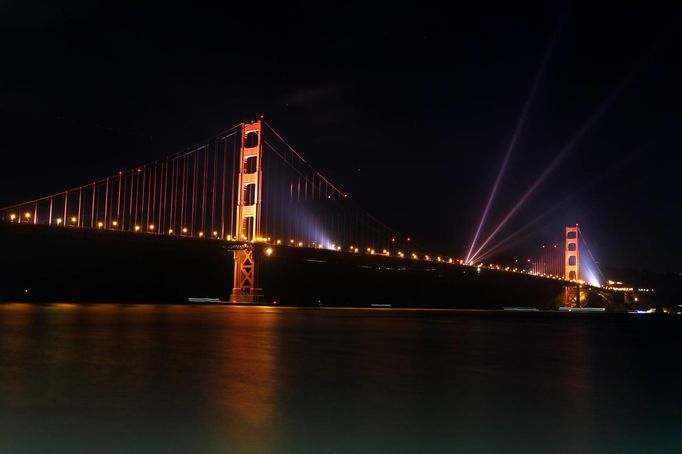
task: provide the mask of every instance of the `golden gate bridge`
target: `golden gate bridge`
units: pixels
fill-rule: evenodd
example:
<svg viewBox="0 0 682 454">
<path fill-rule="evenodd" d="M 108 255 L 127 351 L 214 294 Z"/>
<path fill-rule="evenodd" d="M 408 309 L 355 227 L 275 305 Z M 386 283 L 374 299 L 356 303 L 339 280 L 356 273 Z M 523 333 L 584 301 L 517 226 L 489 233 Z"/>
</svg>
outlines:
<svg viewBox="0 0 682 454">
<path fill-rule="evenodd" d="M 277 248 L 291 247 L 323 249 L 349 254 L 364 254 L 403 259 L 440 262 L 445 265 L 469 266 L 505 272 L 526 274 L 541 279 L 564 280 L 567 305 L 580 305 L 580 286 L 586 283 L 581 279 L 579 239 L 582 235 L 577 225 L 566 227 L 563 247 L 539 255 L 530 266 L 502 266 L 482 260 L 473 261 L 429 252 L 415 245 L 411 237 L 388 226 L 364 210 L 344 192 L 307 162 L 280 134 L 262 119 L 235 125 L 187 151 L 179 152 L 80 186 L 0 209 L 0 220 L 5 222 L 145 234 L 199 238 L 225 242 L 233 252 L 235 263 L 231 302 L 260 302 L 256 243 L 267 256 Z"/>
</svg>

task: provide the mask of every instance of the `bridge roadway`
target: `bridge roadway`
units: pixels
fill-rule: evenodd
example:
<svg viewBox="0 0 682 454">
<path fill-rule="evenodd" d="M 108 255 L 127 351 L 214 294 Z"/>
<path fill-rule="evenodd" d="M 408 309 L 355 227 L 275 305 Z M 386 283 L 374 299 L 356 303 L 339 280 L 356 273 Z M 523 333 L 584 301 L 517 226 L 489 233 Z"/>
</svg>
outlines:
<svg viewBox="0 0 682 454">
<path fill-rule="evenodd" d="M 26 299 L 48 301 L 60 300 L 142 302 L 184 302 L 189 297 L 210 297 L 228 301 L 233 279 L 233 249 L 247 246 L 242 242 L 125 232 L 0 223 L 0 248 L 4 252 L 0 272 L 5 282 L 0 288 L 0 300 Z M 499 308 L 506 306 L 536 307 L 542 309 L 555 309 L 563 303 L 564 281 L 523 274 L 437 261 L 289 246 L 254 243 L 257 265 L 257 286 L 261 288 L 266 303 L 288 305 L 370 306 L 374 304 L 408 307 Z"/>
</svg>

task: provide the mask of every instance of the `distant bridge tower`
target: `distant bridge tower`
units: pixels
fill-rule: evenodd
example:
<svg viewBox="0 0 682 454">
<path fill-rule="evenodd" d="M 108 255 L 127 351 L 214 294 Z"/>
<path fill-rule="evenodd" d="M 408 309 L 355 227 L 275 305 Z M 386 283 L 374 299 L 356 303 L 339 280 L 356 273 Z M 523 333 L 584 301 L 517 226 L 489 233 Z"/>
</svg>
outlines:
<svg viewBox="0 0 682 454">
<path fill-rule="evenodd" d="M 234 271 L 234 284 L 231 296 L 231 302 L 257 302 L 262 298 L 260 290 L 256 285 L 256 266 L 254 254 L 253 242 L 260 238 L 260 226 L 262 195 L 262 119 L 248 124 L 242 123 L 242 141 L 240 153 L 238 179 L 235 240 L 246 242 L 244 247 L 234 251 L 235 266 Z"/>
<path fill-rule="evenodd" d="M 565 230 L 565 280 L 580 280 L 580 266 L 579 243 L 579 229 L 577 223 L 574 227 L 567 226 Z"/>
<path fill-rule="evenodd" d="M 575 226 L 567 226 L 565 229 L 565 267 L 564 276 L 567 281 L 580 281 L 580 263 L 579 240 L 579 228 L 577 223 Z M 580 307 L 580 286 L 578 282 L 577 286 L 566 286 L 565 306 L 570 307 Z"/>
</svg>

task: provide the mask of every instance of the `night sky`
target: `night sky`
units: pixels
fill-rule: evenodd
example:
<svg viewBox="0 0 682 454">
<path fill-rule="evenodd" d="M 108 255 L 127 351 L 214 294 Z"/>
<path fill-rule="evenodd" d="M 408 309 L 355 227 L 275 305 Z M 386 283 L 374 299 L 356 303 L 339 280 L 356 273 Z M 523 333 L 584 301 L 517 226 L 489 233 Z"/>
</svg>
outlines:
<svg viewBox="0 0 682 454">
<path fill-rule="evenodd" d="M 118 2 L 10 2 L 0 4 L 0 45 L 3 51 L 0 84 L 0 206 L 66 189 L 184 149 L 236 123 L 263 115 L 307 160 L 384 222 L 413 236 L 421 244 L 464 256 L 547 48 L 549 59 L 487 223 L 489 232 L 597 109 L 603 112 L 500 234 L 500 238 L 551 209 L 532 229 L 533 235 L 508 252 L 525 256 L 544 241 L 559 241 L 564 225 L 580 223 L 596 259 L 607 266 L 682 272 L 682 196 L 680 171 L 682 80 L 680 21 L 682 9 L 673 2 L 484 2 L 447 8 L 423 2 L 382 7 L 344 2 L 280 2 L 273 8 L 261 3 L 201 7 L 191 1 L 177 7 Z"/>
</svg>

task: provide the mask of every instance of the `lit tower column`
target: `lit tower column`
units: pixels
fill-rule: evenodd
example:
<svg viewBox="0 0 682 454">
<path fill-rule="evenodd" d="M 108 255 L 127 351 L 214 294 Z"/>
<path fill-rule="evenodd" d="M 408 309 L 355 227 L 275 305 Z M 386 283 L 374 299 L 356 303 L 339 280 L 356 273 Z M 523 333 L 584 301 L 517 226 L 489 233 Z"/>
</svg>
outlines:
<svg viewBox="0 0 682 454">
<path fill-rule="evenodd" d="M 579 231 L 577 223 L 574 227 L 566 227 L 565 232 L 565 280 L 580 280 L 579 238 Z"/>
<path fill-rule="evenodd" d="M 231 296 L 231 302 L 258 302 L 261 298 L 260 289 L 256 287 L 256 266 L 253 242 L 260 238 L 260 220 L 262 196 L 262 122 L 260 120 L 249 124 L 242 124 L 242 143 L 240 151 L 237 198 L 236 223 L 235 240 L 244 242 L 244 246 L 234 252 L 235 265 L 234 270 L 234 284 Z"/>
<path fill-rule="evenodd" d="M 564 278 L 568 281 L 580 281 L 580 265 L 579 242 L 579 232 L 578 223 L 574 226 L 567 226 L 565 229 L 565 255 Z M 574 286 L 566 286 L 565 306 L 580 306 L 580 289 L 579 283 Z"/>
</svg>

